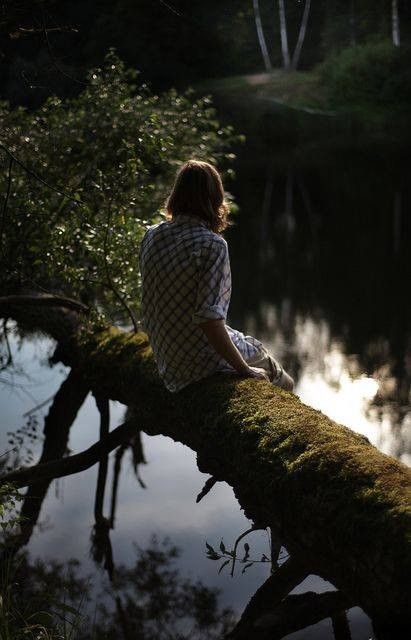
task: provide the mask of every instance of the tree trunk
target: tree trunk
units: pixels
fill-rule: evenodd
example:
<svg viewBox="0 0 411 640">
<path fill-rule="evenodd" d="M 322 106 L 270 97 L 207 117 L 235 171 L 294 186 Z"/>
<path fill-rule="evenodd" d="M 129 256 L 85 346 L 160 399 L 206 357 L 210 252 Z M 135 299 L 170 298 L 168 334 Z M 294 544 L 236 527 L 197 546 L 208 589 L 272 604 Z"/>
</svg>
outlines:
<svg viewBox="0 0 411 640">
<path fill-rule="evenodd" d="M 266 71 L 271 73 L 272 69 L 272 66 L 267 47 L 264 35 L 261 18 L 259 4 L 259 0 L 253 0 L 254 13 L 256 26 L 257 34 L 262 55 Z"/>
<path fill-rule="evenodd" d="M 89 388 L 77 370 L 72 369 L 57 392 L 44 423 L 44 441 L 42 453 L 39 461 L 40 465 L 50 461 L 56 461 L 60 465 L 67 449 L 70 429 L 89 392 Z M 43 503 L 48 491 L 51 482 L 54 476 L 50 475 L 49 477 L 30 484 L 24 497 L 20 513 L 22 520 L 20 527 L 20 532 L 13 544 L 13 551 L 15 552 L 28 542 L 37 523 Z"/>
<path fill-rule="evenodd" d="M 285 5 L 284 0 L 278 0 L 279 4 L 280 30 L 281 42 L 281 46 L 283 61 L 283 66 L 286 71 L 290 70 L 290 66 L 291 66 L 289 50 L 288 41 L 286 20 Z"/>
<path fill-rule="evenodd" d="M 356 19 L 355 4 L 355 0 L 351 0 L 350 3 L 350 15 L 349 19 L 350 31 L 350 44 L 352 47 L 356 46 L 357 42 L 357 28 Z"/>
<path fill-rule="evenodd" d="M 48 333 L 62 342 L 61 354 L 65 364 L 76 365 L 90 388 L 94 391 L 130 406 L 130 422 L 120 431 L 113 430 L 100 445 L 100 453 L 120 444 L 120 435 L 129 438 L 132 431 L 140 428 L 150 435 L 162 434 L 181 442 L 197 452 L 199 470 L 230 483 L 246 516 L 260 526 L 275 527 L 291 557 L 310 567 L 310 572 L 323 577 L 360 606 L 377 624 L 379 629 L 398 629 L 407 624 L 409 613 L 407 589 L 411 572 L 409 546 L 410 515 L 408 510 L 410 470 L 398 461 L 381 453 L 363 437 L 304 404 L 294 395 L 275 387 L 266 381 L 219 374 L 191 385 L 177 394 L 168 393 L 159 379 L 147 337 L 144 333 L 131 334 L 112 327 L 81 325 L 79 315 L 76 325 L 74 312 L 15 308 L 8 308 L 7 315 Z M 35 468 L 20 472 L 30 483 L 37 472 Z M 55 465 L 58 474 L 70 460 L 66 458 Z M 19 471 L 4 478 L 18 480 Z"/>
<path fill-rule="evenodd" d="M 392 0 L 392 38 L 394 46 L 400 47 L 400 23 L 398 5 L 398 0 Z"/>
<path fill-rule="evenodd" d="M 305 3 L 302 19 L 300 26 L 299 33 L 297 41 L 293 55 L 291 66 L 292 70 L 296 70 L 298 66 L 301 54 L 302 47 L 304 42 L 311 5 L 311 0 L 306 0 Z"/>
</svg>

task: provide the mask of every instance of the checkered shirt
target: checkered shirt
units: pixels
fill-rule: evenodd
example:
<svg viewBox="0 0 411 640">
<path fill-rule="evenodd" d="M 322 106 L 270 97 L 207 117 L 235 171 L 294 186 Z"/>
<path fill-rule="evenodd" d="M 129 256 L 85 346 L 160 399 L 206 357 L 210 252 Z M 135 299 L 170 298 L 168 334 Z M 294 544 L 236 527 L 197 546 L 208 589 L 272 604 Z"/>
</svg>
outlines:
<svg viewBox="0 0 411 640">
<path fill-rule="evenodd" d="M 140 252 L 140 267 L 142 279 L 142 305 L 143 327 L 149 336 L 159 373 L 169 391 L 176 392 L 193 382 L 222 370 L 234 372 L 232 368 L 212 347 L 199 324 L 211 319 L 226 319 L 231 295 L 231 274 L 227 243 L 221 236 L 209 230 L 199 218 L 187 215 L 178 215 L 173 220 L 160 223 L 149 228 L 142 241 Z M 231 339 L 246 360 L 255 357 L 262 345 L 259 341 L 227 326 Z"/>
</svg>

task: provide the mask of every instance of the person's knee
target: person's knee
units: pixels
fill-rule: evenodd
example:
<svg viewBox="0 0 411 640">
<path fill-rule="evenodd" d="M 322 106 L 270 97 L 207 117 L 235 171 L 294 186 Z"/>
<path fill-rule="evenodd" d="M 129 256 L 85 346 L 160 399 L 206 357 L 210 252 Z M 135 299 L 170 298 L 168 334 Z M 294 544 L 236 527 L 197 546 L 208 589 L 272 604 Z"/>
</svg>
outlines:
<svg viewBox="0 0 411 640">
<path fill-rule="evenodd" d="M 294 381 L 293 379 L 287 372 L 283 371 L 283 374 L 279 386 L 283 389 L 287 391 L 292 392 L 294 388 Z"/>
</svg>

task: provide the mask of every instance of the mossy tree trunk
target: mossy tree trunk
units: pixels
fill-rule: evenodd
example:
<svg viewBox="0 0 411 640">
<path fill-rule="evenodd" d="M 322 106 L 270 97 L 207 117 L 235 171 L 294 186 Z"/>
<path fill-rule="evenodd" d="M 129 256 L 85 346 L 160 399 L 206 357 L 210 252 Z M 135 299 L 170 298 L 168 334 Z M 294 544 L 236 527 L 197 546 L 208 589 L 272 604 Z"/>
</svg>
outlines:
<svg viewBox="0 0 411 640">
<path fill-rule="evenodd" d="M 410 472 L 406 466 L 373 448 L 366 438 L 334 422 L 319 411 L 303 404 L 296 396 L 281 390 L 263 380 L 241 379 L 220 374 L 194 384 L 177 394 L 167 392 L 158 378 L 147 338 L 143 333 L 129 334 L 112 327 L 89 328 L 80 325 L 76 313 L 69 311 L 43 314 L 36 309 L 29 316 L 17 307 L 8 311 L 9 316 L 38 327 L 60 341 L 58 356 L 64 363 L 78 368 L 87 384 L 93 391 L 129 405 L 135 427 L 151 435 L 162 434 L 181 442 L 197 452 L 199 469 L 229 483 L 247 517 L 260 526 L 273 528 L 291 555 L 316 574 L 331 582 L 353 603 L 358 604 L 376 623 L 383 637 L 396 637 L 390 631 L 406 627 L 409 613 L 407 590 L 410 568 L 408 545 L 410 514 L 408 508 Z M 19 483 L 19 473 L 13 476 Z"/>
</svg>

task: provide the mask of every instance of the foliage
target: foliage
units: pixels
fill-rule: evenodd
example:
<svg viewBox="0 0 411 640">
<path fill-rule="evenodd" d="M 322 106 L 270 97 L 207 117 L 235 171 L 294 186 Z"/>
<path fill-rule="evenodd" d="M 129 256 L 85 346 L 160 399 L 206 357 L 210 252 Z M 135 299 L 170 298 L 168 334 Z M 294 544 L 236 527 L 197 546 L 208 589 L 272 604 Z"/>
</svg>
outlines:
<svg viewBox="0 0 411 640">
<path fill-rule="evenodd" d="M 330 101 L 337 105 L 361 105 L 366 104 L 378 107 L 394 106 L 399 104 L 407 105 L 411 98 L 411 49 L 394 47 L 388 40 L 344 49 L 341 53 L 331 56 L 322 67 L 322 77 L 328 89 Z"/>
<path fill-rule="evenodd" d="M 181 551 L 166 539 L 160 543 L 154 535 L 149 546 L 146 550 L 135 545 L 137 557 L 134 565 L 130 568 L 122 567 L 117 568 L 114 592 L 108 591 L 116 603 L 116 609 L 114 616 L 110 616 L 110 607 L 102 605 L 99 610 L 99 621 L 96 627 L 97 636 L 109 640 L 118 638 L 118 629 L 121 628 L 124 637 L 138 637 L 142 640 L 217 640 L 225 635 L 232 623 L 232 612 L 228 609 L 220 609 L 218 601 L 218 591 L 207 587 L 199 581 L 194 582 L 181 576 L 175 565 Z"/>
<path fill-rule="evenodd" d="M 5 553 L 1 560 L 2 573 L 0 587 L 1 596 L 0 635 L 1 640 L 19 640 L 23 638 L 30 640 L 73 640 L 77 638 L 84 620 L 81 611 L 89 596 L 89 584 L 87 580 L 79 576 L 79 562 L 71 560 L 64 564 L 53 561 L 44 562 L 40 561 L 31 564 L 26 553 L 14 557 Z"/>
<path fill-rule="evenodd" d="M 245 573 L 248 568 L 258 563 L 268 563 L 273 567 L 274 560 L 263 553 L 259 559 L 250 557 L 250 545 L 247 543 L 244 544 L 244 553 L 239 556 L 237 550 L 238 546 L 236 542 L 233 549 L 227 549 L 222 539 L 218 551 L 206 541 L 206 551 L 208 559 L 215 561 L 222 559 L 223 561 L 219 568 L 218 573 L 220 573 L 229 565 L 231 565 L 231 576 L 233 576 L 235 568 L 236 562 L 243 564 L 241 573 Z"/>
<path fill-rule="evenodd" d="M 239 553 L 239 542 L 251 533 L 257 530 L 255 526 L 247 530 L 240 535 L 235 542 L 232 549 L 227 548 L 222 540 L 217 551 L 213 546 L 206 542 L 206 552 L 208 559 L 215 561 L 223 560 L 218 571 L 219 575 L 226 567 L 230 569 L 230 573 L 233 578 L 237 562 L 242 566 L 241 573 L 243 574 L 251 567 L 256 564 L 269 564 L 271 573 L 274 573 L 278 567 L 288 556 L 287 551 L 277 541 L 272 539 L 272 532 L 267 529 L 270 550 L 267 556 L 264 552 L 258 557 L 252 557 L 249 544 L 245 542 L 243 546 L 244 552 Z"/>
<path fill-rule="evenodd" d="M 22 498 L 17 489 L 13 484 L 8 483 L 0 484 L 0 524 L 1 530 L 4 536 L 8 534 L 19 524 L 20 520 L 19 516 L 16 513 L 16 504 L 22 500 Z"/>
<path fill-rule="evenodd" d="M 21 108 L 11 110 L 3 103 L 0 114 L 4 145 L 17 160 L 3 152 L 5 168 L 1 181 L 1 193 L 6 194 L 10 185 L 10 194 L 3 207 L 3 231 L 1 265 L 4 290 L 37 285 L 79 296 L 88 301 L 98 295 L 100 302 L 126 306 L 125 298 L 137 301 L 139 292 L 138 257 L 139 242 L 148 225 L 161 219 L 160 210 L 178 164 L 189 157 L 195 156 L 217 163 L 232 155 L 224 152 L 232 133 L 230 128 L 220 128 L 208 97 L 196 99 L 188 92 L 183 95 L 171 90 L 159 96 L 152 93 L 146 84 L 136 85 L 137 74 L 124 68 L 123 64 L 112 51 L 107 55 L 104 68 L 90 71 L 87 86 L 77 98 L 63 100 L 52 96 L 38 110 L 31 112 Z M 26 173 L 20 162 L 45 180 L 47 184 Z"/>
<path fill-rule="evenodd" d="M 12 560 L 7 578 L 1 586 L 3 602 L 0 618 L 0 639 L 5 640 L 19 640 L 25 638 L 43 640 L 90 640 L 95 639 L 116 640 L 120 637 L 147 640 L 218 640 L 232 625 L 232 612 L 228 609 L 221 609 L 218 602 L 218 591 L 184 577 L 174 565 L 181 551 L 166 539 L 161 543 L 154 537 L 148 547 L 143 549 L 135 545 L 136 556 L 134 564 L 129 567 L 121 566 L 116 569 L 115 583 L 108 586 L 98 597 L 97 605 L 87 606 L 91 599 L 92 585 L 90 578 L 82 576 L 79 563 L 73 560 L 63 563 L 52 561 L 41 561 L 31 562 L 25 553 Z"/>
</svg>

